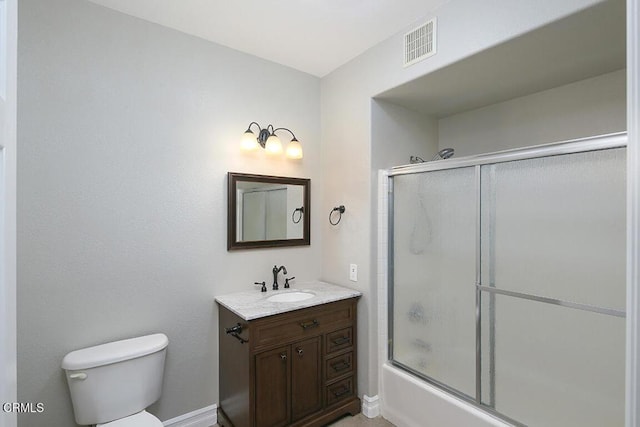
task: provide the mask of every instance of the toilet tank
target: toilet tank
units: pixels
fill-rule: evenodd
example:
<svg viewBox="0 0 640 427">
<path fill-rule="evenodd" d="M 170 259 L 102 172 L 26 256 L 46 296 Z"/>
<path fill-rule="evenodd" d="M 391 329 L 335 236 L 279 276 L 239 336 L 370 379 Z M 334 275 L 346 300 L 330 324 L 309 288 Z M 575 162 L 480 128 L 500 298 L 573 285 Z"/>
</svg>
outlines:
<svg viewBox="0 0 640 427">
<path fill-rule="evenodd" d="M 89 425 L 107 422 L 140 412 L 159 399 L 162 387 L 165 357 L 168 340 L 165 334 L 153 334 L 104 344 L 74 351 L 66 355 L 62 362 L 70 391 L 76 422 L 81 425 Z"/>
</svg>

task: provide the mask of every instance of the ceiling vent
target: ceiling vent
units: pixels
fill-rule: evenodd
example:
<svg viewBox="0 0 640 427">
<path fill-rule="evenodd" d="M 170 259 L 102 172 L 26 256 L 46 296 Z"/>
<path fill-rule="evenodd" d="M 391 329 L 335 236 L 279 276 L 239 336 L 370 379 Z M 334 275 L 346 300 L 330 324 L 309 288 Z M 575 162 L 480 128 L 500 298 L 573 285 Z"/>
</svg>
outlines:
<svg viewBox="0 0 640 427">
<path fill-rule="evenodd" d="M 433 55 L 436 53 L 436 21 L 435 18 L 412 30 L 404 35 L 404 66 L 407 67 Z"/>
</svg>

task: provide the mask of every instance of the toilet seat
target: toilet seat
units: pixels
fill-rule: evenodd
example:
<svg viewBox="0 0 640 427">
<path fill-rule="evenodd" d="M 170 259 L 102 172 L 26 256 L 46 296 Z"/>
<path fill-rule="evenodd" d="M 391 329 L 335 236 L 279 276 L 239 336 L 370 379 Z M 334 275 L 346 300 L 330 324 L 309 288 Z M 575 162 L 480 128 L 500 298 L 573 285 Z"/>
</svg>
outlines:
<svg viewBox="0 0 640 427">
<path fill-rule="evenodd" d="M 96 427 L 163 427 L 163 423 L 157 418 L 144 410 L 136 414 L 123 418 L 106 423 L 101 424 L 97 424 Z"/>
</svg>

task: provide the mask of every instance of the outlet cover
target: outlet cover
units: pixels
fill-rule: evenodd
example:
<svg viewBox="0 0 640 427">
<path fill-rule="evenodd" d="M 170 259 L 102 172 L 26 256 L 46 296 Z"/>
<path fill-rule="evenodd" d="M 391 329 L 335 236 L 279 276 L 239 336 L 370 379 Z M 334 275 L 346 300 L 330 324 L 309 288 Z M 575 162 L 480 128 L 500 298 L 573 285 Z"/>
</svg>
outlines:
<svg viewBox="0 0 640 427">
<path fill-rule="evenodd" d="M 357 282 L 357 264 L 350 264 L 349 269 L 349 279 L 352 281 Z"/>
</svg>

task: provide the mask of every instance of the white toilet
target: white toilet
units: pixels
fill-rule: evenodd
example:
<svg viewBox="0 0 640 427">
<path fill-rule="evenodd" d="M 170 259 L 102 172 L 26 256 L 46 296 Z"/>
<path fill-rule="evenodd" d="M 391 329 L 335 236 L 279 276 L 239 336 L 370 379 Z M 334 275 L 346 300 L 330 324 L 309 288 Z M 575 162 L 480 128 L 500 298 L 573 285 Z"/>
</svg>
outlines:
<svg viewBox="0 0 640 427">
<path fill-rule="evenodd" d="M 110 427 L 163 427 L 162 421 L 144 410 L 160 398 L 162 386 L 165 357 L 168 340 L 167 336 L 161 333 L 108 343 L 71 352 L 63 358 L 62 367 L 65 371 L 71 395 L 76 422 L 81 425 L 92 425 Z"/>
</svg>

